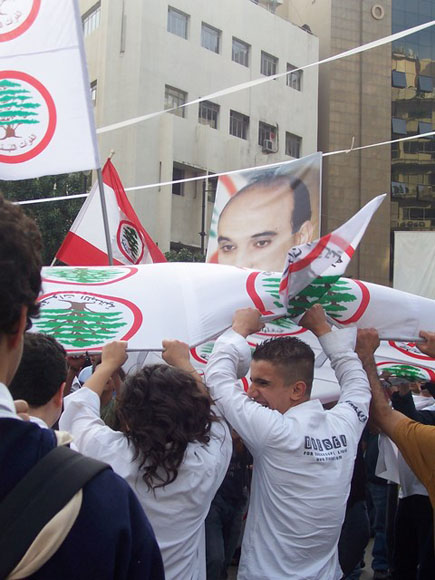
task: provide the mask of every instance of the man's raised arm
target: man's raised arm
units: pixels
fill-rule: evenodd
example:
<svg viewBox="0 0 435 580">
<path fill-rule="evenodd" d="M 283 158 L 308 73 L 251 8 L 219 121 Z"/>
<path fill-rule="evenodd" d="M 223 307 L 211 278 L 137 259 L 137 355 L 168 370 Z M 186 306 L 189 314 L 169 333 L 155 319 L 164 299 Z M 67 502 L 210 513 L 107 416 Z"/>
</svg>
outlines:
<svg viewBox="0 0 435 580">
<path fill-rule="evenodd" d="M 375 329 L 358 329 L 356 348 L 357 353 L 367 374 L 372 393 L 372 398 L 370 408 L 370 416 L 376 425 L 385 433 L 391 437 L 398 422 L 404 418 L 404 415 L 392 409 L 387 398 L 378 376 L 377 369 L 374 357 L 374 353 L 380 344 L 378 334 Z"/>
<path fill-rule="evenodd" d="M 238 433 L 251 451 L 265 444 L 268 435 L 273 426 L 275 413 L 250 399 L 237 382 L 241 378 L 247 374 L 251 360 L 251 353 L 246 337 L 260 330 L 264 326 L 260 319 L 260 313 L 257 309 L 248 308 L 237 310 L 233 318 L 232 329 L 228 330 L 216 341 L 214 349 L 205 370 L 205 383 L 215 403 L 225 418 Z"/>
</svg>

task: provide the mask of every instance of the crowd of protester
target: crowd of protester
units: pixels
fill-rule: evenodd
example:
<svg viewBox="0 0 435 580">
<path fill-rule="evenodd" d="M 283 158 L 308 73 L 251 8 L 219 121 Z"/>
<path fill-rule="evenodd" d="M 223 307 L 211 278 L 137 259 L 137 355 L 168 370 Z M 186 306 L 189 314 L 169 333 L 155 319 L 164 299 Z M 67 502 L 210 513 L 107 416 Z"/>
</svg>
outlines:
<svg viewBox="0 0 435 580">
<path fill-rule="evenodd" d="M 51 336 L 26 331 L 39 309 L 37 301 L 41 283 L 41 238 L 36 225 L 19 208 L 0 197 L 0 459 L 2 467 L 0 474 L 0 578 L 70 579 L 103 578 L 191 580 L 220 580 L 226 578 L 233 559 L 237 557 L 239 580 L 357 580 L 361 575 L 371 533 L 373 579 L 426 580 L 435 578 L 434 544 L 435 466 L 435 389 L 432 383 L 420 385 L 417 399 L 408 380 L 379 375 L 373 355 L 380 343 L 376 330 L 331 329 L 322 307 L 314 305 L 300 323 L 316 335 L 335 372 L 341 391 L 338 401 L 327 408 L 310 396 L 314 372 L 314 354 L 310 347 L 295 337 L 267 340 L 252 353 L 246 337 L 262 329 L 260 313 L 253 308 L 236 311 L 231 328 L 217 340 L 202 380 L 191 364 L 188 345 L 176 340 L 163 341 L 163 364 L 146 365 L 139 371 L 125 375 L 126 341 L 109 342 L 99 355 L 71 355 Z M 435 358 L 435 333 L 422 332 L 421 352 Z M 397 480 L 379 478 L 379 465 L 389 463 L 394 450 Z M 246 394 L 238 382 L 249 370 L 251 384 Z"/>
</svg>

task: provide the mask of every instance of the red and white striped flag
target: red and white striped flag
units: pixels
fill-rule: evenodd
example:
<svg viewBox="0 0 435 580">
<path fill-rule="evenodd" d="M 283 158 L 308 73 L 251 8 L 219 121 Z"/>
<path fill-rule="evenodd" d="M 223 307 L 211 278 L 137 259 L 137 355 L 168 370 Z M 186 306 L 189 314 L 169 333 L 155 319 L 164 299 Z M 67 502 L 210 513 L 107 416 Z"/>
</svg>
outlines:
<svg viewBox="0 0 435 580">
<path fill-rule="evenodd" d="M 108 224 L 114 264 L 119 265 L 143 264 L 161 262 L 165 262 L 166 258 L 143 227 L 128 199 L 119 177 L 112 163 L 108 159 L 102 171 L 108 218 Z M 99 266 L 108 264 L 107 250 L 100 196 L 97 182 L 88 196 L 57 254 L 56 258 L 66 264 L 73 266 Z"/>
</svg>

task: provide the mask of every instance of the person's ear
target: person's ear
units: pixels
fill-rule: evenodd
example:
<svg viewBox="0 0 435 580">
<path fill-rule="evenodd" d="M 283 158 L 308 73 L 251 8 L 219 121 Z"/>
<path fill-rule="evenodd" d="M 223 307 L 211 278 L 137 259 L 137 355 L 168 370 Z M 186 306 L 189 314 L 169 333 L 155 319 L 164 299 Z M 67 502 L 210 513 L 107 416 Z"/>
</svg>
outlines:
<svg viewBox="0 0 435 580">
<path fill-rule="evenodd" d="M 298 232 L 297 231 L 298 240 L 297 245 L 303 244 L 309 242 L 312 240 L 313 230 L 313 226 L 311 222 L 312 221 L 305 221 L 301 226 Z"/>
<path fill-rule="evenodd" d="M 13 332 L 7 335 L 8 344 L 10 349 L 13 350 L 17 348 L 21 341 L 27 325 L 27 319 L 28 307 L 23 305 L 21 308 L 20 316 L 14 328 Z"/>
<path fill-rule="evenodd" d="M 296 381 L 291 387 L 291 392 L 290 397 L 292 401 L 301 401 L 306 399 L 307 397 L 307 391 L 308 391 L 306 383 L 303 381 Z"/>
<path fill-rule="evenodd" d="M 57 407 L 61 407 L 63 402 L 63 395 L 66 382 L 63 382 L 60 386 L 58 390 L 55 394 L 53 398 L 53 400 Z"/>
</svg>

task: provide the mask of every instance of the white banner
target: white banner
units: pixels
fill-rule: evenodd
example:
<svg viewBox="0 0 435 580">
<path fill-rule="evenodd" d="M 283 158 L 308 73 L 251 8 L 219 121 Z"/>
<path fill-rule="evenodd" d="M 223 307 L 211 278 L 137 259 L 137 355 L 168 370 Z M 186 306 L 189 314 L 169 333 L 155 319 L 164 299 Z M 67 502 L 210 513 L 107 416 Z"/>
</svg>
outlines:
<svg viewBox="0 0 435 580">
<path fill-rule="evenodd" d="M 7 0 L 1 4 L 0 23 L 0 179 L 7 180 L 23 179 L 96 168 L 100 167 L 89 86 L 85 62 L 79 10 L 75 0 Z"/>
<path fill-rule="evenodd" d="M 422 296 L 428 298 L 435 299 L 435 231 L 430 231 L 426 232 L 422 231 L 410 232 L 412 231 L 394 231 L 394 269 L 393 284 L 394 288 Z"/>
</svg>

